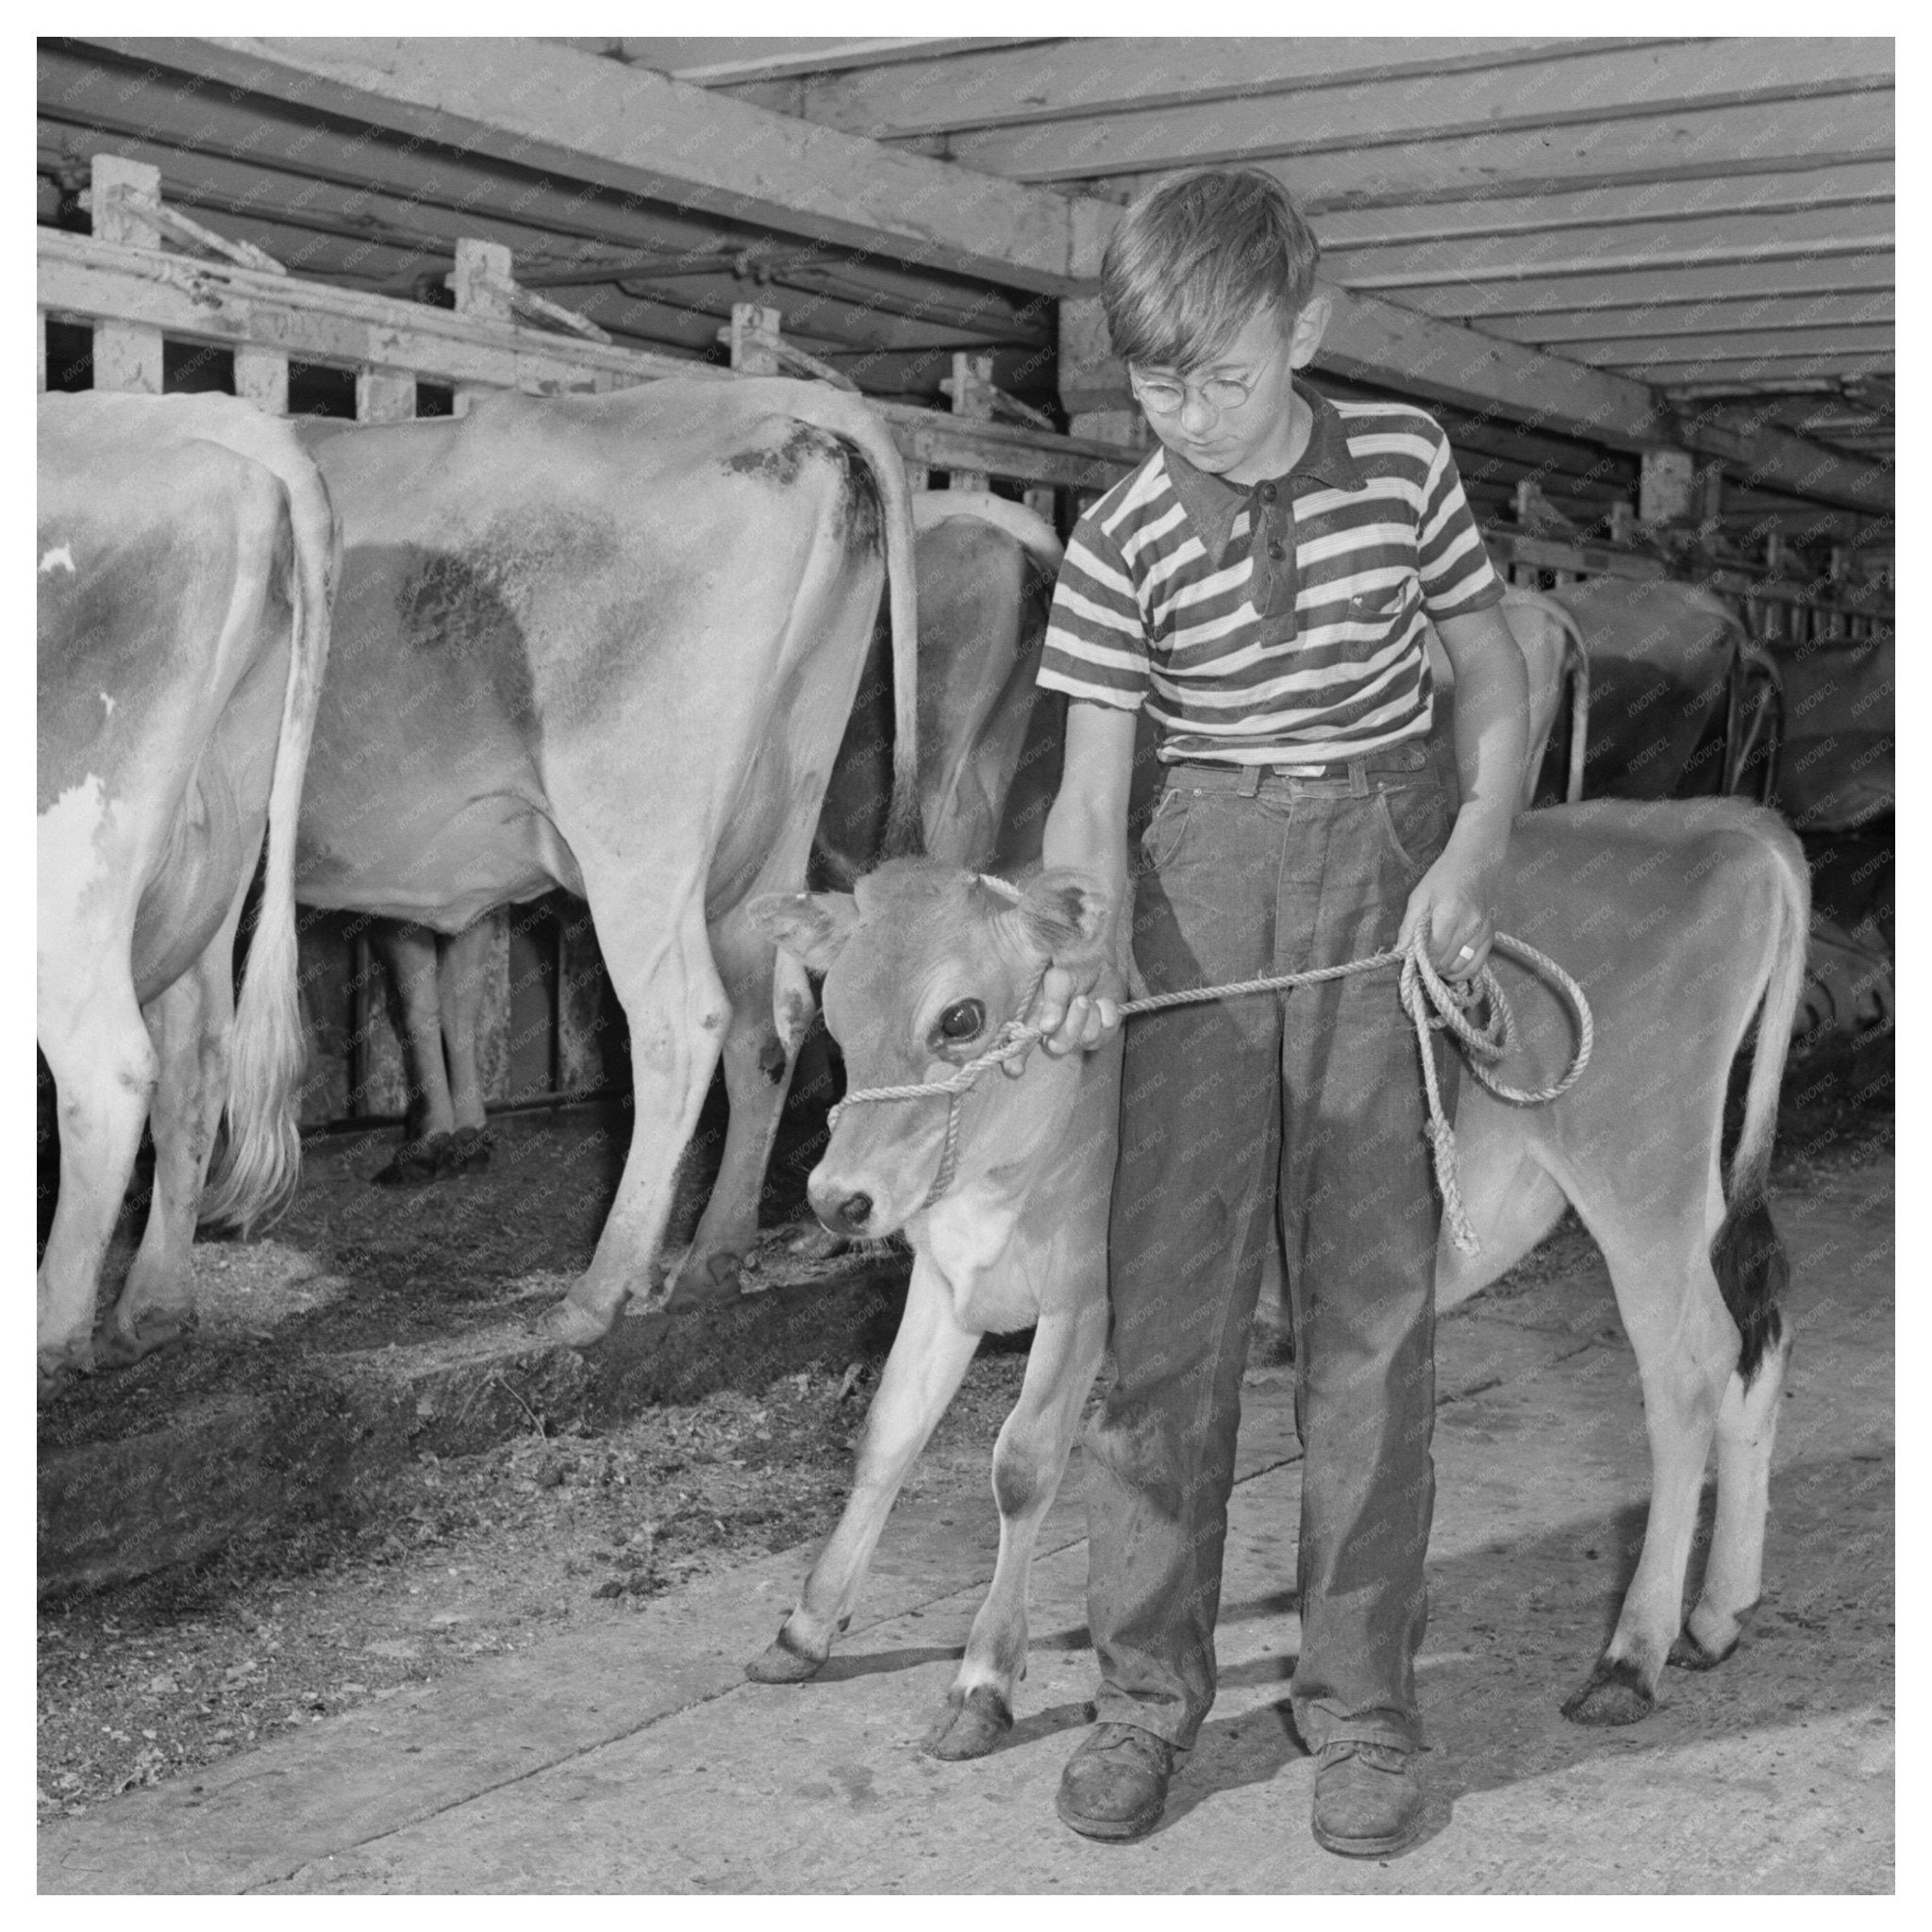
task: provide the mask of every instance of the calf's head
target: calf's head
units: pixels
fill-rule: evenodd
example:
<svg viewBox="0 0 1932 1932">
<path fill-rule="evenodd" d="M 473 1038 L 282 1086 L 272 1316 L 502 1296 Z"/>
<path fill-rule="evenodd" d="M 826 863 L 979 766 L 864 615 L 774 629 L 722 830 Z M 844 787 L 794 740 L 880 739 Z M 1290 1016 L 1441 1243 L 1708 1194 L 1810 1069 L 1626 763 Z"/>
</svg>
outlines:
<svg viewBox="0 0 1932 1932">
<path fill-rule="evenodd" d="M 748 908 L 760 929 L 824 978 L 824 1008 L 827 1025 L 845 1056 L 848 1091 L 940 1082 L 986 1051 L 1007 1021 L 1022 1016 L 1046 965 L 1090 964 L 1105 944 L 1109 920 L 1106 901 L 1094 882 L 1066 870 L 1042 873 L 1024 888 L 924 858 L 889 861 L 858 881 L 854 893 L 765 895 Z M 924 1205 L 943 1158 L 950 1108 L 945 1094 L 847 1107 L 807 1189 L 816 1214 L 833 1231 L 860 1237 L 890 1234 Z M 958 1172 L 961 1180 L 1023 1156 L 1024 1143 L 1051 1124 L 1041 1115 L 1078 1070 L 1034 1054 L 1017 1079 L 989 1068 L 961 1100 Z"/>
</svg>

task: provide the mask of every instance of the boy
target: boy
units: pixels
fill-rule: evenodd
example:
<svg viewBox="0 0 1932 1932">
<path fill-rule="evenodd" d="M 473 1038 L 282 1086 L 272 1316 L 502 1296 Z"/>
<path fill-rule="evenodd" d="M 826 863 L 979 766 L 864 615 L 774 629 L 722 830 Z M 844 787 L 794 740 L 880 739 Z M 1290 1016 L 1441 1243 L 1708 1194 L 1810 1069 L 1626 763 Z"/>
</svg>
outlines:
<svg viewBox="0 0 1932 1932">
<path fill-rule="evenodd" d="M 1158 726 L 1162 790 L 1141 843 L 1131 948 L 1151 991 L 1177 990 L 1342 963 L 1424 934 L 1438 969 L 1461 980 L 1481 969 L 1526 741 L 1526 677 L 1442 430 L 1424 411 L 1394 404 L 1331 404 L 1292 376 L 1318 350 L 1330 304 L 1313 289 L 1317 244 L 1281 186 L 1255 170 L 1205 170 L 1165 182 L 1129 210 L 1106 249 L 1101 290 L 1112 341 L 1159 447 L 1080 520 L 1059 577 L 1040 683 L 1069 694 L 1065 774 L 1044 831 L 1044 860 L 1098 875 L 1119 907 L 1127 901 L 1126 822 L 1138 710 Z M 1065 1823 L 1095 1839 L 1134 1840 L 1158 1823 L 1176 1754 L 1190 1747 L 1214 1695 L 1213 1633 L 1247 1333 L 1276 1209 L 1286 1240 L 1305 1466 L 1298 1574 L 1304 1642 L 1291 1690 L 1295 1723 L 1317 1761 L 1313 1833 L 1332 1852 L 1382 1857 L 1412 1841 L 1423 1822 L 1413 1664 L 1425 1622 L 1424 1564 L 1433 1505 L 1433 1267 L 1438 1227 L 1415 1038 L 1387 972 L 1141 1016 L 1127 1032 L 1108 1260 L 1116 1382 L 1091 1441 L 1090 1620 L 1102 1674 L 1097 1724 L 1066 1767 L 1058 1804 Z M 1058 968 L 1046 977 L 1039 1018 L 1056 1053 L 1091 1046 L 1120 1023 L 1114 1000 Z M 1434 624 L 1457 673 L 1453 761 L 1434 745 L 1424 618 Z"/>
</svg>

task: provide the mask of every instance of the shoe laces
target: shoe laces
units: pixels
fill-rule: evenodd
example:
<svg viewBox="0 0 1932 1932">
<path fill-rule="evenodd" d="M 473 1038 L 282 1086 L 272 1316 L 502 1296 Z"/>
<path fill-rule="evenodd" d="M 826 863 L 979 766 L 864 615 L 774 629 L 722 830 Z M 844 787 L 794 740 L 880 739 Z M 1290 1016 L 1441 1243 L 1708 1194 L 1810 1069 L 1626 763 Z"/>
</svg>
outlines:
<svg viewBox="0 0 1932 1932">
<path fill-rule="evenodd" d="M 1324 1769 L 1353 1757 L 1358 1758 L 1370 1768 L 1381 1772 L 1398 1774 L 1406 1770 L 1412 1754 L 1403 1747 L 1385 1742 L 1364 1740 L 1341 1740 L 1324 1746 L 1319 1755 L 1320 1766 Z"/>
</svg>

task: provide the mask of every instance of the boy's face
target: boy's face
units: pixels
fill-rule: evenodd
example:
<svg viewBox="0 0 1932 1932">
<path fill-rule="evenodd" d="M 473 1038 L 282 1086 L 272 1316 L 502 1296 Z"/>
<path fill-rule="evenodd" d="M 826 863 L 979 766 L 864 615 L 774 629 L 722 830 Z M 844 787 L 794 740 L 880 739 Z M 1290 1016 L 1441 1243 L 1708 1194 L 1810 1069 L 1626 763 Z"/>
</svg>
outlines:
<svg viewBox="0 0 1932 1932">
<path fill-rule="evenodd" d="M 1260 308 L 1216 358 L 1185 373 L 1185 400 L 1177 410 L 1162 413 L 1142 397 L 1141 408 L 1156 437 L 1199 469 L 1241 484 L 1283 474 L 1295 455 L 1292 372 L 1311 360 L 1327 320 L 1327 298 L 1319 294 L 1287 325 L 1274 304 Z M 1181 371 L 1137 364 L 1131 369 L 1139 391 L 1142 385 L 1184 386 Z M 1204 392 L 1208 385 L 1235 384 L 1247 390 L 1246 400 L 1217 408 Z"/>
</svg>

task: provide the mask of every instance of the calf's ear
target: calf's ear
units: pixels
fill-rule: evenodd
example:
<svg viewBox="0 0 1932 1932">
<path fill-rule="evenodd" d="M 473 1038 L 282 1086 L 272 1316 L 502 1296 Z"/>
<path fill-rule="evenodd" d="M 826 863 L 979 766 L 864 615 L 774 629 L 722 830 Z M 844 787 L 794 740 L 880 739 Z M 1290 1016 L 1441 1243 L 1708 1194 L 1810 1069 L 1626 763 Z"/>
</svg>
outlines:
<svg viewBox="0 0 1932 1932">
<path fill-rule="evenodd" d="M 820 894 L 767 894 L 752 900 L 746 908 L 747 915 L 758 929 L 810 970 L 822 974 L 829 970 L 859 920 L 856 899 L 849 893 Z"/>
<path fill-rule="evenodd" d="M 1065 869 L 1044 871 L 1028 884 L 1016 910 L 1028 941 L 1054 964 L 1074 966 L 1103 956 L 1111 924 L 1111 903 L 1097 882 L 1084 874 Z"/>
</svg>

